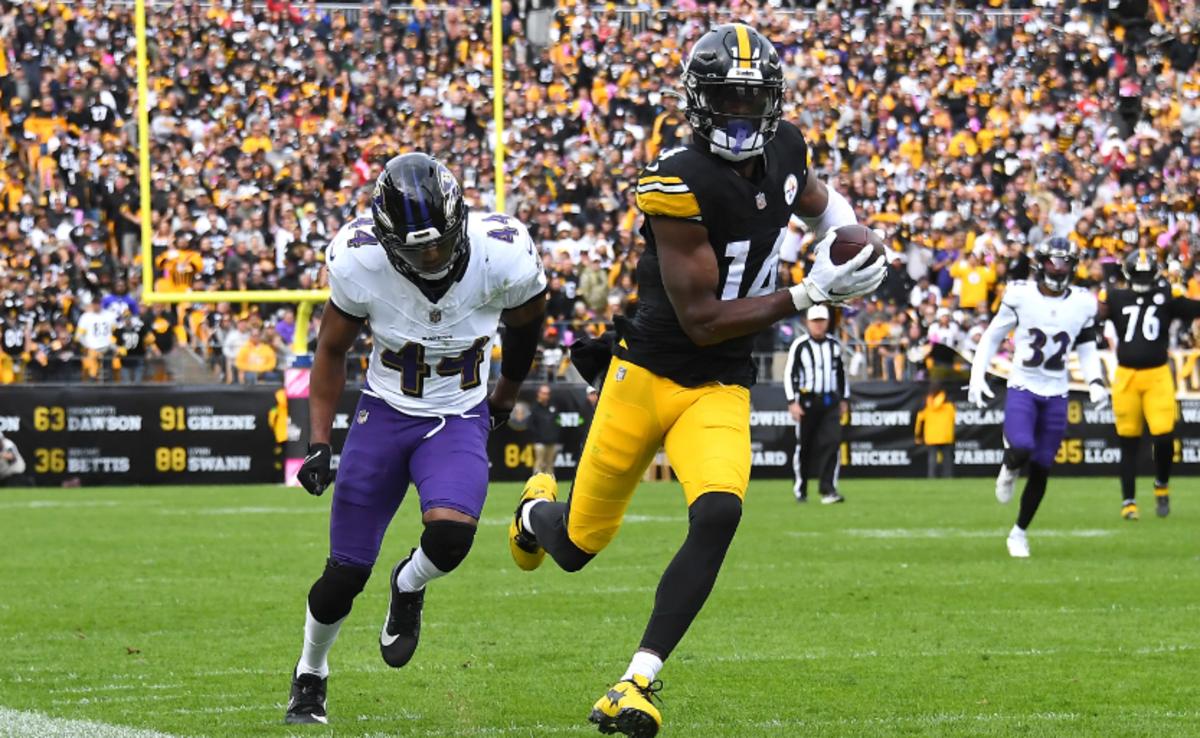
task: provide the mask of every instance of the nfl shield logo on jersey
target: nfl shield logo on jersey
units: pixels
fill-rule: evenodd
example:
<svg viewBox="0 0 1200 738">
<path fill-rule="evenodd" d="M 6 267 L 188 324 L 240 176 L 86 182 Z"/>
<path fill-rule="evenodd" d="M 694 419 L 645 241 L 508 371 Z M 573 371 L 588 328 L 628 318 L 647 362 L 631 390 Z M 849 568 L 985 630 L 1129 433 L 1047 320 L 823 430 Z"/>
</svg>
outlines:
<svg viewBox="0 0 1200 738">
<path fill-rule="evenodd" d="M 765 209 L 767 205 L 767 200 L 765 194 L 761 192 L 756 195 L 756 205 L 759 210 Z"/>
<path fill-rule="evenodd" d="M 357 424 L 362 425 L 366 423 L 369 417 L 369 410 L 360 410 L 357 416 Z"/>
<path fill-rule="evenodd" d="M 434 308 L 430 310 L 429 314 L 429 318 L 430 322 L 435 324 L 440 322 L 442 318 L 442 310 Z"/>
</svg>

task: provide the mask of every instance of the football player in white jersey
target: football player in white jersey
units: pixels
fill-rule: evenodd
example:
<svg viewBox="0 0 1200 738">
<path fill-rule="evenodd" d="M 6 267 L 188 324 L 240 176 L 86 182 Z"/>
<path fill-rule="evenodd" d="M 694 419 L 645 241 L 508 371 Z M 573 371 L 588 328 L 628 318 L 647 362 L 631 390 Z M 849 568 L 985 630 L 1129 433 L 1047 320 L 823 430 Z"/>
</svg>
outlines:
<svg viewBox="0 0 1200 738">
<path fill-rule="evenodd" d="M 332 479 L 330 433 L 337 400 L 345 386 L 345 357 L 366 320 L 370 322 L 374 345 L 365 382 L 337 470 L 330 522 L 330 554 L 324 570 L 309 592 L 302 654 L 294 672 L 286 723 L 326 723 L 327 655 L 356 596 L 362 591 L 376 560 L 384 534 L 411 481 L 417 487 L 424 528 L 417 547 L 391 570 L 389 611 L 379 638 L 382 657 L 389 666 L 402 667 L 417 648 L 426 583 L 455 569 L 469 552 L 486 493 L 488 477 L 487 439 L 489 430 L 504 421 L 532 364 L 545 311 L 546 280 L 538 254 L 524 225 L 503 214 L 468 215 L 458 182 L 446 167 L 425 154 L 413 153 L 391 158 L 375 185 L 371 217 L 356 219 L 338 231 L 327 252 L 332 293 L 323 315 L 310 384 L 310 449 L 297 478 L 309 493 L 319 496 Z M 489 397 L 487 389 L 492 338 L 500 322 L 505 325 L 500 377 Z"/>
<path fill-rule="evenodd" d="M 1022 467 L 1028 464 L 1028 476 L 1016 522 L 1006 541 L 1011 557 L 1029 557 L 1029 547 L 1026 532 L 1045 493 L 1049 471 L 1065 433 L 1067 422 L 1068 384 L 1067 356 L 1073 347 L 1089 384 L 1091 402 L 1102 403 L 1107 396 L 1095 343 L 1096 299 L 1088 290 L 1070 285 L 1078 260 L 1078 248 L 1065 238 L 1053 238 L 1038 245 L 1034 257 L 1035 280 L 1011 282 L 1004 295 L 1000 308 L 983 335 L 973 359 L 968 400 L 982 408 L 993 395 L 986 382 L 986 372 L 1000 344 L 1012 331 L 1014 348 L 1005 401 L 1004 433 L 1006 448 L 995 491 L 998 501 L 1005 504 L 1012 498 L 1015 481 Z"/>
</svg>

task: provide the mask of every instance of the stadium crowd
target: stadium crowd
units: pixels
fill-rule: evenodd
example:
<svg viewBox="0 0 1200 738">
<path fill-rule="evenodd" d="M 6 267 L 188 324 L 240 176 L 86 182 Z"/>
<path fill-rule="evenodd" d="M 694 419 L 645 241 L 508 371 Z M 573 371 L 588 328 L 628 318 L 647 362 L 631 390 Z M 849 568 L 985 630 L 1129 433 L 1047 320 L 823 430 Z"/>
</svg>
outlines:
<svg viewBox="0 0 1200 738">
<path fill-rule="evenodd" d="M 736 19 L 758 26 L 776 45 L 786 66 L 785 116 L 805 132 L 814 168 L 847 195 L 864 221 L 884 230 L 893 247 L 892 270 L 875 298 L 845 311 L 838 330 L 852 350 L 851 372 L 881 378 L 921 378 L 935 360 L 969 352 L 1008 279 L 1028 271 L 1027 248 L 1050 235 L 1070 238 L 1084 251 L 1079 280 L 1099 290 L 1134 243 L 1158 247 L 1179 290 L 1200 298 L 1198 197 L 1200 193 L 1200 13 L 1195 2 L 960 3 L 952 16 L 914 2 L 765 2 L 578 5 L 504 1 L 507 209 L 529 226 L 551 276 L 548 322 L 539 359 L 550 379 L 565 373 L 564 349 L 580 332 L 601 332 L 617 315 L 637 310 L 638 217 L 631 186 L 641 165 L 687 138 L 687 123 L 674 95 L 686 47 L 714 22 Z M 304 289 L 324 287 L 323 249 L 343 222 L 369 213 L 370 187 L 384 160 L 405 150 L 427 150 L 457 171 L 472 208 L 494 208 L 490 18 L 473 3 L 389 9 L 379 0 L 354 11 L 331 11 L 312 1 L 182 3 L 156 5 L 149 17 L 152 264 L 156 291 Z M 0 381 L 165 377 L 164 355 L 188 349 L 225 381 L 274 380 L 290 360 L 297 311 L 269 303 L 140 305 L 141 282 L 134 27 L 131 3 L 0 2 L 0 294 L 3 335 Z M 764 354 L 786 346 L 798 322 L 761 336 Z M 800 278 L 804 265 L 783 263 L 780 280 Z"/>
</svg>

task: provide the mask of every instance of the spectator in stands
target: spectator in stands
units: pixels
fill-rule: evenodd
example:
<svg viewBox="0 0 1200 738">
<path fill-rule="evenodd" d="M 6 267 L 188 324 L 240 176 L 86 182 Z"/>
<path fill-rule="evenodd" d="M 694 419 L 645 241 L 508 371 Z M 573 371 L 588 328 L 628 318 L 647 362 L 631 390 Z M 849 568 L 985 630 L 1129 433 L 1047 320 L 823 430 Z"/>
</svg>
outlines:
<svg viewBox="0 0 1200 738">
<path fill-rule="evenodd" d="M 525 37 L 527 6 L 519 3 L 505 18 L 507 52 L 516 63 L 506 92 L 507 208 L 529 222 L 537 244 L 578 253 L 579 261 L 563 274 L 562 318 L 579 298 L 604 317 L 636 310 L 639 218 L 630 184 L 647 160 L 688 140 L 688 126 L 669 90 L 678 88 L 681 39 L 718 20 L 750 21 L 776 41 L 796 97 L 785 113 L 806 135 L 817 171 L 842 181 L 863 220 L 886 231 L 915 283 L 927 275 L 938 306 L 975 311 L 993 304 L 1005 279 L 1023 279 L 1023 250 L 1031 240 L 1075 226 L 1089 274 L 1097 262 L 1108 279 L 1131 242 L 1157 244 L 1181 287 L 1196 273 L 1195 243 L 1185 248 L 1166 234 L 1196 234 L 1200 131 L 1200 77 L 1194 4 L 1153 2 L 1149 18 L 1128 11 L 1139 2 L 1093 14 L 1096 4 L 1024 4 L 1020 15 L 969 10 L 948 13 L 932 4 L 842 3 L 809 12 L 812 3 L 676 4 L 655 12 L 622 12 L 633 0 L 623 0 L 606 16 L 563 3 L 546 37 Z M 151 209 L 139 212 L 131 5 L 8 2 L 0 2 L 0 150 L 0 297 L 8 301 L 34 291 L 37 312 L 18 311 L 20 327 L 42 351 L 11 353 L 15 378 L 47 377 L 46 335 L 61 318 L 69 335 L 82 312 L 82 294 L 104 301 L 121 281 L 134 299 L 144 288 L 135 256 L 142 216 L 151 219 L 154 277 L 161 289 L 320 288 L 325 284 L 322 245 L 342 222 L 366 214 L 379 154 L 404 142 L 460 163 L 467 199 L 479 210 L 496 204 L 489 146 L 487 10 L 378 8 L 312 13 L 283 5 L 173 4 L 152 7 Z M 197 305 L 166 316 L 198 351 L 215 349 Z M 912 308 L 912 297 L 888 294 L 881 321 Z M 607 276 L 605 296 L 588 259 Z M 69 357 L 78 347 L 62 346 L 49 353 Z"/>
<path fill-rule="evenodd" d="M 238 319 L 233 329 L 229 329 L 227 324 L 222 325 L 224 334 L 222 346 L 222 352 L 225 358 L 225 370 L 224 374 L 226 383 L 241 383 L 245 381 L 241 376 L 237 360 L 243 348 L 249 340 L 250 332 L 248 321 L 244 319 Z"/>
<path fill-rule="evenodd" d="M 273 371 L 277 363 L 276 352 L 273 347 L 263 342 L 261 329 L 252 328 L 246 340 L 236 352 L 235 364 L 241 383 L 251 385 L 257 384 L 260 376 Z"/>
</svg>

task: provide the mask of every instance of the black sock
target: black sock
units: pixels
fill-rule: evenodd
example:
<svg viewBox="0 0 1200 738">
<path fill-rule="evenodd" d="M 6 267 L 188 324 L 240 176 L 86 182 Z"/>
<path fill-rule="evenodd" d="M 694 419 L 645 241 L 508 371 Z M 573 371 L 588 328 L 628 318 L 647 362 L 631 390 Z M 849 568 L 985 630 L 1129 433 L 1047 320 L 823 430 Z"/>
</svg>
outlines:
<svg viewBox="0 0 1200 738">
<path fill-rule="evenodd" d="M 689 508 L 689 530 L 686 539 L 660 579 L 651 616 L 639 647 L 654 652 L 664 661 L 678 644 L 710 594 L 741 517 L 741 500 L 731 493 L 711 492 L 699 497 Z"/>
<path fill-rule="evenodd" d="M 1045 494 L 1048 478 L 1049 469 L 1034 463 L 1030 463 L 1028 469 L 1028 478 L 1020 502 L 1020 508 L 1017 520 L 1017 526 L 1023 530 L 1028 528 Z"/>
<path fill-rule="evenodd" d="M 1140 437 L 1122 437 L 1118 438 L 1121 452 L 1121 461 L 1119 473 L 1120 477 L 1122 500 L 1134 500 L 1136 493 L 1136 483 L 1138 455 L 1140 446 Z"/>
<path fill-rule="evenodd" d="M 1174 452 L 1174 441 L 1173 434 L 1152 436 L 1155 471 L 1155 486 L 1161 488 L 1167 487 L 1169 483 Z"/>
<path fill-rule="evenodd" d="M 575 572 L 584 567 L 594 556 L 577 547 L 569 538 L 566 525 L 569 505 L 563 502 L 542 502 L 534 505 L 529 514 L 532 530 L 537 542 L 555 561 L 563 569 L 569 572 Z"/>
</svg>

